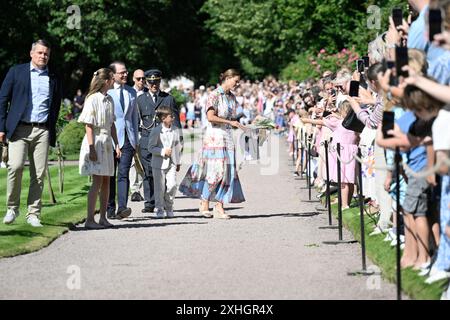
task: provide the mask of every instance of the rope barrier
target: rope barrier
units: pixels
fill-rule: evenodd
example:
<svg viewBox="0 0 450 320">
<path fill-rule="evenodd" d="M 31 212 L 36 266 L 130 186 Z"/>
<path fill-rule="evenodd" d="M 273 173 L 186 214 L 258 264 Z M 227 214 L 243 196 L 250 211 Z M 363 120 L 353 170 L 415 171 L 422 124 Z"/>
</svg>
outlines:
<svg viewBox="0 0 450 320">
<path fill-rule="evenodd" d="M 402 164 L 404 169 L 406 173 L 416 178 L 425 178 L 431 175 L 436 174 L 440 174 L 440 169 L 442 166 L 446 166 L 450 167 L 450 158 L 446 158 L 442 159 L 436 163 L 433 167 L 421 172 L 416 172 L 412 169 L 405 163 Z M 336 145 L 329 145 L 329 152 L 335 152 L 338 159 L 344 164 L 350 164 L 354 160 L 355 160 L 369 168 L 377 170 L 392 171 L 394 168 L 387 166 L 375 166 L 369 163 L 369 161 L 364 161 L 362 158 L 358 157 L 357 152 L 353 154 L 351 159 L 347 161 L 343 159 L 336 153 L 337 149 Z M 319 158 L 323 161 L 325 161 L 325 156 L 318 151 Z M 306 141 L 307 144 L 312 147 L 314 146 L 311 141 Z M 320 146 L 322 146 L 325 144 L 321 141 Z M 342 146 L 340 150 L 343 150 Z M 366 157 L 368 154 L 366 152 Z"/>
</svg>

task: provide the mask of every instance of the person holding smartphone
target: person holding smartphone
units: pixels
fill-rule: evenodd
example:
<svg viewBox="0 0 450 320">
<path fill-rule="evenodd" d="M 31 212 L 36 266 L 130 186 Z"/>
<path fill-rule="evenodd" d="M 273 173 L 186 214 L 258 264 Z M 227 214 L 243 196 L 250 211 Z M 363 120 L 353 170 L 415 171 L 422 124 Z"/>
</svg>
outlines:
<svg viewBox="0 0 450 320">
<path fill-rule="evenodd" d="M 428 19 L 427 30 L 430 44 L 427 53 L 427 59 L 429 63 L 428 75 L 432 77 L 442 84 L 446 85 L 450 85 L 450 75 L 448 71 L 450 63 L 450 51 L 434 43 L 434 35 L 442 33 L 444 26 L 449 26 L 450 20 L 450 3 L 443 1 L 434 1 L 430 4 L 430 8 L 427 14 L 427 21 Z"/>
</svg>

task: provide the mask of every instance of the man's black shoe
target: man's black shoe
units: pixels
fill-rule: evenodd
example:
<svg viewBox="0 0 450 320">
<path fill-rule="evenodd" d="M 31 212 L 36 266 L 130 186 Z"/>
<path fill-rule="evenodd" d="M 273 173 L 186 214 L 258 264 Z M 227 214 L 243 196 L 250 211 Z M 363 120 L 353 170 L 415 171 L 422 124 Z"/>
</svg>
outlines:
<svg viewBox="0 0 450 320">
<path fill-rule="evenodd" d="M 116 218 L 115 208 L 108 208 L 107 211 L 107 218 L 110 219 L 116 219 L 117 217 Z"/>
<path fill-rule="evenodd" d="M 140 211 L 143 213 L 153 213 L 155 208 L 153 207 L 146 207 Z"/>
<path fill-rule="evenodd" d="M 133 193 L 132 193 L 131 197 L 131 201 L 134 202 L 139 202 L 144 200 L 144 199 L 139 192 L 135 192 Z"/>
<path fill-rule="evenodd" d="M 118 219 L 127 218 L 129 215 L 130 217 L 131 212 L 132 212 L 131 208 L 119 208 L 116 215 Z"/>
</svg>

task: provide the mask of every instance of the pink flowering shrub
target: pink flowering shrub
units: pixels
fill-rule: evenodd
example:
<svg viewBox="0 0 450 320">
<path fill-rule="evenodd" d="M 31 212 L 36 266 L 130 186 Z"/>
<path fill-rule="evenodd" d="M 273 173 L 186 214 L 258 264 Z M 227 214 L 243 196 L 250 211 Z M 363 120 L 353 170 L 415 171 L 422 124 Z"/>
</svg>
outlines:
<svg viewBox="0 0 450 320">
<path fill-rule="evenodd" d="M 328 53 L 326 49 L 322 49 L 317 53 L 304 52 L 297 57 L 297 60 L 291 63 L 281 71 L 281 78 L 284 80 L 291 80 L 302 81 L 309 78 L 319 78 L 323 72 L 330 70 L 335 72 L 344 67 L 354 70 L 356 66 L 356 62 L 359 58 L 359 54 L 355 50 L 355 48 L 347 49 L 349 48 L 343 48 L 340 52 L 334 53 Z"/>
</svg>

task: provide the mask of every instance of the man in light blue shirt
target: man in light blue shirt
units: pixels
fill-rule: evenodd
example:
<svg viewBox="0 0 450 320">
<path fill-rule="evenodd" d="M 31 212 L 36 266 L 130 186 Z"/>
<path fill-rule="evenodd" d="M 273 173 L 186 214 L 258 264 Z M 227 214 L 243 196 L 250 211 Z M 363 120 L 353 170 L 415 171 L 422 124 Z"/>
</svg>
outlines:
<svg viewBox="0 0 450 320">
<path fill-rule="evenodd" d="M 32 105 L 29 106 L 26 111 L 22 116 L 21 121 L 27 122 L 44 123 L 47 121 L 50 102 L 50 92 L 49 83 L 48 68 L 42 69 L 42 70 L 36 67 L 31 63 L 30 64 L 31 91 L 32 95 Z"/>
<path fill-rule="evenodd" d="M 60 81 L 52 69 L 48 69 L 47 65 L 50 57 L 50 45 L 44 40 L 39 40 L 32 44 L 30 55 L 31 59 L 29 63 L 13 66 L 8 72 L 0 90 L 0 143 L 8 143 L 8 151 L 9 155 L 8 164 L 7 191 L 7 212 L 3 220 L 4 224 L 12 224 L 19 214 L 20 200 L 22 184 L 22 177 L 26 159 L 28 158 L 30 163 L 30 185 L 27 200 L 27 222 L 34 227 L 41 227 L 40 216 L 42 205 L 42 194 L 47 164 L 49 146 L 55 146 L 56 140 L 56 125 L 61 104 L 62 87 Z"/>
</svg>

